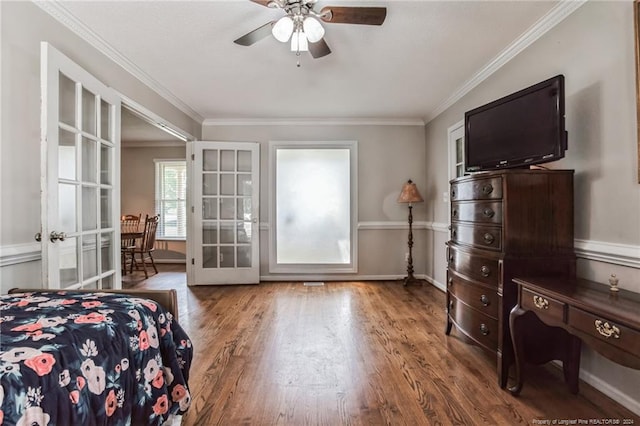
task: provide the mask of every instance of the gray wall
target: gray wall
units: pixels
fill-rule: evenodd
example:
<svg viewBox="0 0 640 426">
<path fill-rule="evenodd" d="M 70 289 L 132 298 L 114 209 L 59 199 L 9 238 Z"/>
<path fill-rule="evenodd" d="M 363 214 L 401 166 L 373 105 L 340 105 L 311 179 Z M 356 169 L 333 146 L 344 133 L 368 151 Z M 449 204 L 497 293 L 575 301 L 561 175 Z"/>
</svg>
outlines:
<svg viewBox="0 0 640 426">
<path fill-rule="evenodd" d="M 104 83 L 157 114 L 167 121 L 199 138 L 201 129 L 200 124 L 175 107 L 121 67 L 110 60 L 31 2 L 10 2 L 0 1 L 1 71 L 0 168 L 0 266 L 0 291 L 5 291 L 13 285 L 41 287 L 39 245 L 34 240 L 34 235 L 40 228 L 40 41 L 47 41 Z"/>
<path fill-rule="evenodd" d="M 427 156 L 427 181 L 436 184 L 435 197 L 429 200 L 435 206 L 433 221 L 448 222 L 448 205 L 436 196 L 448 189 L 448 177 L 445 159 L 447 155 L 447 128 L 464 118 L 463 112 L 560 73 L 566 77 L 566 121 L 569 134 L 569 148 L 564 159 L 548 165 L 552 168 L 575 169 L 575 235 L 579 257 L 578 272 L 580 276 L 606 283 L 610 274 L 615 273 L 620 279 L 620 287 L 640 292 L 640 187 L 637 180 L 637 149 L 633 19 L 632 2 L 588 2 L 556 27 L 521 53 L 500 70 L 426 126 Z M 583 353 L 582 376 L 640 414 L 640 372 L 616 365 L 587 349 Z M 448 234 L 435 235 L 434 255 L 435 261 L 434 279 L 444 283 L 446 268 L 443 244 Z"/>
<path fill-rule="evenodd" d="M 323 141 L 354 140 L 358 142 L 358 274 L 354 278 L 366 279 L 387 278 L 399 278 L 406 274 L 405 253 L 407 249 L 407 206 L 398 204 L 396 200 L 404 182 L 409 179 L 414 180 L 425 198 L 429 196 L 430 187 L 425 183 L 425 150 L 423 125 L 389 125 L 359 124 L 347 125 L 331 123 L 326 125 L 319 123 L 310 125 L 281 124 L 265 125 L 203 125 L 203 139 L 213 141 L 260 142 L 261 160 L 260 186 L 261 254 L 261 267 L 260 274 L 263 279 L 276 279 L 268 273 L 268 255 L 269 197 L 271 193 L 268 184 L 268 141 Z M 431 206 L 429 202 L 415 205 L 413 210 L 415 223 L 414 236 L 414 272 L 421 277 L 431 276 L 431 262 L 426 250 L 431 243 L 431 236 L 425 218 Z"/>
</svg>

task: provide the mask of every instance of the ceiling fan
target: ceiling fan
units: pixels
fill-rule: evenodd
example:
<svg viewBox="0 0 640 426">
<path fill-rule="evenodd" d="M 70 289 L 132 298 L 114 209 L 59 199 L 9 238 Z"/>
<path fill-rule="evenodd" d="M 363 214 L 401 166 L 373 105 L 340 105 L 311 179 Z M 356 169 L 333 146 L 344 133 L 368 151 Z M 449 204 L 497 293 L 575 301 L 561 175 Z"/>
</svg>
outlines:
<svg viewBox="0 0 640 426">
<path fill-rule="evenodd" d="M 234 43 L 245 46 L 249 46 L 272 34 L 278 41 L 285 42 L 291 41 L 291 50 L 298 55 L 303 51 L 309 51 L 313 58 L 319 58 L 327 55 L 332 52 L 324 39 L 325 30 L 319 21 L 327 23 L 339 23 L 373 25 L 382 25 L 386 17 L 386 7 L 353 7 L 325 6 L 318 12 L 313 9 L 317 0 L 250 0 L 256 3 L 271 8 L 281 9 L 287 14 L 276 21 L 269 22 L 235 40 Z"/>
</svg>

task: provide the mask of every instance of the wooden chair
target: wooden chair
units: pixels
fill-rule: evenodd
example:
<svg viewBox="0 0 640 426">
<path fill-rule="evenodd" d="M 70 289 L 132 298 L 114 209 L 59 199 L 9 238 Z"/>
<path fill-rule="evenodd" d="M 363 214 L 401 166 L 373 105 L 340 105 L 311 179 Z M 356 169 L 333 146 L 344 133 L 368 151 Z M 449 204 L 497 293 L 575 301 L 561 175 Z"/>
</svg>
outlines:
<svg viewBox="0 0 640 426">
<path fill-rule="evenodd" d="M 126 275 L 127 268 L 128 264 L 132 263 L 133 251 L 135 248 L 135 239 L 132 238 L 121 239 L 121 250 L 122 274 Z M 140 231 L 139 230 L 142 213 L 136 215 L 138 216 L 129 214 L 121 216 L 121 233 L 131 233 Z"/>
<path fill-rule="evenodd" d="M 146 269 L 147 260 L 149 260 L 156 274 L 158 273 L 152 254 L 154 250 L 157 226 L 159 221 L 159 217 L 158 215 L 150 217 L 146 214 L 144 230 L 144 234 L 140 245 L 135 247 L 133 250 L 131 267 L 130 272 L 133 272 L 133 267 L 135 266 L 137 271 L 140 265 L 144 269 L 145 278 L 148 278 L 147 267 Z M 137 254 L 140 259 L 135 259 Z"/>
</svg>

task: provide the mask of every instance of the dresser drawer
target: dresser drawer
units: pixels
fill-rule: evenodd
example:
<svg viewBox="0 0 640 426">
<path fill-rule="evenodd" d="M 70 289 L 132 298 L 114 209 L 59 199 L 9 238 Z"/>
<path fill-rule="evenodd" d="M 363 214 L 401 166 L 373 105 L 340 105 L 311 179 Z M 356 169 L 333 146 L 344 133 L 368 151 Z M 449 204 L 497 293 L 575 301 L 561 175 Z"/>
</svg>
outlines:
<svg viewBox="0 0 640 426">
<path fill-rule="evenodd" d="M 474 284 L 462 279 L 455 275 L 450 273 L 448 278 L 447 287 L 448 291 L 458 299 L 464 302 L 468 305 L 487 315 L 495 319 L 498 319 L 498 295 L 496 290 Z"/>
<path fill-rule="evenodd" d="M 533 311 L 542 321 L 547 320 L 549 325 L 560 322 L 564 322 L 566 305 L 563 303 L 556 300 L 540 294 L 528 289 L 522 288 L 521 291 L 521 295 L 520 304 L 523 309 Z"/>
<path fill-rule="evenodd" d="M 502 181 L 501 177 L 493 177 L 495 178 L 479 179 L 475 179 L 467 181 L 453 183 L 451 186 L 451 201 L 468 200 L 497 199 L 502 199 Z"/>
<path fill-rule="evenodd" d="M 449 315 L 452 320 L 463 333 L 481 345 L 492 351 L 497 351 L 498 343 L 498 321 L 471 308 L 452 295 L 450 298 Z"/>
<path fill-rule="evenodd" d="M 502 201 L 479 201 L 477 202 L 456 202 L 452 203 L 451 216 L 452 221 L 462 221 L 482 223 L 498 224 L 502 223 Z"/>
<path fill-rule="evenodd" d="M 609 320 L 604 317 L 592 314 L 572 306 L 569 309 L 569 315 L 568 322 L 571 327 L 632 354 L 640 355 L 640 332 Z"/>
<path fill-rule="evenodd" d="M 454 222 L 451 227 L 451 239 L 455 242 L 470 245 L 481 248 L 497 250 L 500 251 L 502 247 L 502 232 L 501 228 L 481 225 L 467 225 Z"/>
<path fill-rule="evenodd" d="M 448 253 L 449 256 L 448 263 L 449 268 L 468 278 L 497 288 L 499 279 L 499 275 L 498 260 L 485 257 L 459 250 L 450 245 Z"/>
</svg>

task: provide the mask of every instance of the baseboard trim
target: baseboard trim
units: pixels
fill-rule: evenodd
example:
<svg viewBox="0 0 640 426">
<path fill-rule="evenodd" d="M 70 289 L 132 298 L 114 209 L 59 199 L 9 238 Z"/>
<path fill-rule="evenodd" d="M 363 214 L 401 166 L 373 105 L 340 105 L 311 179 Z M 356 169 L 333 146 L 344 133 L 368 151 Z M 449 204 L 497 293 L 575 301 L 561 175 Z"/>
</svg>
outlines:
<svg viewBox="0 0 640 426">
<path fill-rule="evenodd" d="M 640 401 L 636 400 L 630 396 L 616 388 L 607 382 L 589 372 L 582 368 L 579 370 L 579 378 L 586 383 L 593 387 L 600 392 L 636 414 L 640 415 Z M 561 361 L 554 360 L 550 363 L 554 367 L 562 370 L 563 366 Z"/>
<path fill-rule="evenodd" d="M 580 369 L 579 376 L 582 380 L 623 406 L 640 416 L 640 401 L 634 399 L 630 396 L 622 392 L 607 382 L 587 371 Z"/>
</svg>

